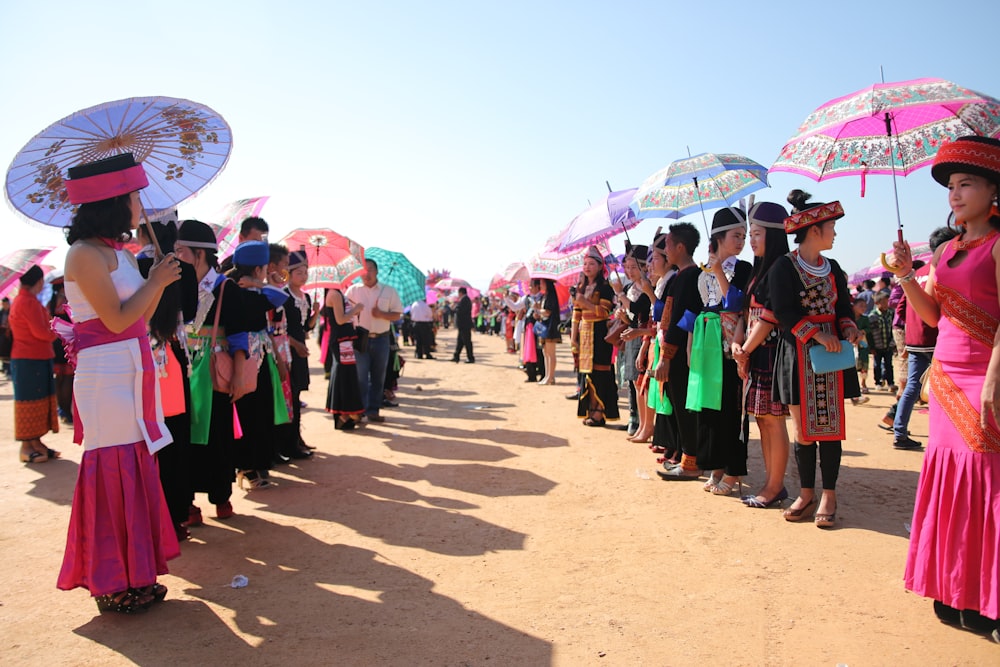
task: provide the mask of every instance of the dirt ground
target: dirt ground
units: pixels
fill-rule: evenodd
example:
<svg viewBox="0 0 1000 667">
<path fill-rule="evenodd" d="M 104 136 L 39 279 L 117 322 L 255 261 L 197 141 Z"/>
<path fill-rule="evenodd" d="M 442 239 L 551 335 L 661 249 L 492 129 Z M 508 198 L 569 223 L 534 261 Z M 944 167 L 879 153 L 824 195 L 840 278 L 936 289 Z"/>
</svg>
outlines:
<svg viewBox="0 0 1000 667">
<path fill-rule="evenodd" d="M 138 617 L 98 614 L 86 591 L 59 592 L 55 585 L 80 455 L 67 430 L 45 440 L 65 458 L 40 465 L 20 464 L 12 434 L 11 384 L 0 383 L 0 439 L 8 446 L 0 461 L 0 557 L 9 564 L 0 571 L 0 659 L 6 665 L 179 665 L 691 665 L 997 665 L 998 647 L 979 636 L 945 627 L 934 619 L 930 601 L 904 591 L 902 581 L 909 518 L 922 452 L 892 450 L 890 435 L 875 426 L 891 399 L 877 392 L 869 405 L 850 408 L 836 530 L 783 522 L 779 509 L 749 510 L 736 498 L 705 494 L 697 482 L 661 482 L 647 445 L 627 443 L 623 430 L 583 427 L 565 396 L 573 390 L 568 344 L 559 346 L 558 386 L 527 385 L 500 338 L 475 335 L 476 365 L 450 363 L 455 330 L 440 332 L 437 360 L 415 360 L 409 347 L 396 409 L 385 409 L 386 422 L 351 433 L 336 431 L 322 409 L 327 385 L 317 371 L 304 413 L 304 436 L 319 449 L 311 461 L 277 468 L 278 489 L 233 494 L 237 517 L 220 523 L 203 495 L 197 496 L 206 518 L 161 580 L 171 589 L 165 603 Z M 751 488 L 764 479 L 757 440 L 751 441 Z M 918 441 L 927 437 L 927 414 L 914 414 L 910 429 Z M 237 573 L 249 578 L 249 586 L 235 589 L 228 584 Z M 789 463 L 788 489 L 798 490 L 793 463 Z"/>
</svg>

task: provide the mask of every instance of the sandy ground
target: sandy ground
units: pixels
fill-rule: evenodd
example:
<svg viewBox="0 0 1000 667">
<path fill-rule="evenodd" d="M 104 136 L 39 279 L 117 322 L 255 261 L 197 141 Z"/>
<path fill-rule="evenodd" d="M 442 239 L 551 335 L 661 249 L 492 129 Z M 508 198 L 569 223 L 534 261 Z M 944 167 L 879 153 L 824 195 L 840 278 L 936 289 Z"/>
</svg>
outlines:
<svg viewBox="0 0 1000 667">
<path fill-rule="evenodd" d="M 531 665 L 780 665 L 997 664 L 998 648 L 979 636 L 944 627 L 933 618 L 930 601 L 905 592 L 902 583 L 910 511 L 922 453 L 892 450 L 890 435 L 875 426 L 891 399 L 877 392 L 869 406 L 851 407 L 836 530 L 783 522 L 778 509 L 750 510 L 733 497 L 713 497 L 694 482 L 661 482 L 647 446 L 625 442 L 624 431 L 583 427 L 565 395 L 573 389 L 568 345 L 559 346 L 559 386 L 526 385 L 501 339 L 475 335 L 476 365 L 450 363 L 454 331 L 442 331 L 437 361 L 408 359 L 400 385 L 400 408 L 383 411 L 388 422 L 353 433 L 336 432 L 322 407 L 327 388 L 317 373 L 304 414 L 305 438 L 319 448 L 313 460 L 277 469 L 278 489 L 233 494 L 237 516 L 223 524 L 200 495 L 206 518 L 162 581 L 171 588 L 166 603 L 141 616 L 100 615 L 84 589 L 65 593 L 55 588 L 80 452 L 66 429 L 46 442 L 64 452 L 63 460 L 30 466 L 19 463 L 12 435 L 11 386 L 0 384 L 0 437 L 8 446 L 0 461 L 0 556 L 8 565 L 0 571 L 0 659 L 6 665 L 144 664 Z M 751 487 L 763 481 L 757 440 L 751 443 Z M 927 415 L 916 413 L 910 428 L 918 441 L 927 435 Z M 234 590 L 228 584 L 236 573 L 249 577 L 249 587 Z M 793 464 L 789 465 L 788 488 L 798 489 Z"/>
</svg>

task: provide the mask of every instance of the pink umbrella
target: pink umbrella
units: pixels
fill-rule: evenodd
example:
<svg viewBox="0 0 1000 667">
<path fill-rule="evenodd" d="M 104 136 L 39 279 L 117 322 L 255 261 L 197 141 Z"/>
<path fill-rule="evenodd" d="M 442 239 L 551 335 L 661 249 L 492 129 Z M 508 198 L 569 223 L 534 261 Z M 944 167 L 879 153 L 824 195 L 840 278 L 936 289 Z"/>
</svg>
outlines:
<svg viewBox="0 0 1000 667">
<path fill-rule="evenodd" d="M 455 290 L 461 287 L 465 287 L 469 291 L 472 287 L 468 282 L 462 279 L 449 277 L 439 281 L 434 285 L 434 289 L 443 292 Z"/>
<path fill-rule="evenodd" d="M 578 276 L 583 271 L 583 262 L 585 251 L 570 253 L 563 253 L 549 251 L 536 254 L 525 263 L 530 278 L 537 278 L 550 279 L 565 285 L 571 285 L 575 283 Z"/>
<path fill-rule="evenodd" d="M 279 242 L 291 250 L 304 250 L 307 254 L 309 266 L 309 277 L 304 289 L 316 289 L 322 287 L 337 288 L 348 284 L 365 271 L 364 257 L 364 248 L 350 239 L 328 228 L 302 228 L 292 231 Z"/>
<path fill-rule="evenodd" d="M 37 248 L 16 250 L 0 258 L 0 297 L 6 296 L 17 284 L 18 279 L 33 266 L 41 261 L 55 247 Z"/>
<path fill-rule="evenodd" d="M 785 171 L 800 174 L 818 181 L 828 178 L 861 175 L 863 196 L 866 174 L 907 174 L 931 163 L 939 148 L 958 137 L 968 135 L 1000 137 L 1000 101 L 941 79 L 926 78 L 894 83 L 881 83 L 827 102 L 810 114 L 782 150 L 770 171 Z M 898 223 L 901 228 L 897 193 L 896 206 Z"/>
<path fill-rule="evenodd" d="M 247 218 L 259 216 L 262 209 L 269 199 L 269 195 L 233 201 L 224 207 L 216 214 L 215 219 L 220 221 L 216 223 L 208 223 L 215 233 L 218 244 L 217 256 L 222 259 L 228 256 L 235 248 L 241 223 Z"/>
<path fill-rule="evenodd" d="M 855 286 L 865 280 L 876 279 L 887 273 L 881 262 L 881 258 L 878 256 L 870 266 L 854 273 L 848 279 L 848 283 Z M 928 243 L 924 242 L 920 243 L 911 244 L 911 250 L 913 261 L 920 260 L 926 263 L 932 259 L 933 254 Z M 893 251 L 891 249 L 886 251 L 887 256 Z"/>
</svg>

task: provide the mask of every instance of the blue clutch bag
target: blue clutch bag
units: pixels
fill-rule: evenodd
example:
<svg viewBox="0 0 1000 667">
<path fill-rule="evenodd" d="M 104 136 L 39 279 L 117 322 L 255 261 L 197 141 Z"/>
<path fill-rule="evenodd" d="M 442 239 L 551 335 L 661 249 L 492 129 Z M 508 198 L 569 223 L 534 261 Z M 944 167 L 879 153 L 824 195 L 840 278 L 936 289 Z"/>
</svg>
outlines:
<svg viewBox="0 0 1000 667">
<path fill-rule="evenodd" d="M 837 353 L 828 352 L 822 345 L 817 344 L 812 346 L 809 351 L 810 362 L 815 373 L 829 373 L 854 368 L 856 364 L 853 345 L 845 340 L 841 340 L 841 351 Z"/>
</svg>

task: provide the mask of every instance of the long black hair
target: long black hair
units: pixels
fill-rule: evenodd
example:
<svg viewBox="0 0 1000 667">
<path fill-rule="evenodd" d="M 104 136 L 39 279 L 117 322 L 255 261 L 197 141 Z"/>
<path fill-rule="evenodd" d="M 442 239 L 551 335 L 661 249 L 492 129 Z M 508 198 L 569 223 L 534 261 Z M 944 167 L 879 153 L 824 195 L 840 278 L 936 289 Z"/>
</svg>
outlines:
<svg viewBox="0 0 1000 667">
<path fill-rule="evenodd" d="M 176 336 L 179 321 L 178 316 L 181 309 L 182 297 L 180 287 L 180 282 L 175 282 L 165 288 L 154 312 L 148 322 L 151 336 L 162 342 L 168 342 Z M 151 227 L 161 250 L 165 254 L 173 252 L 177 235 L 177 228 L 175 223 L 171 222 L 164 224 L 155 222 L 146 226 L 147 233 Z M 154 260 L 150 259 L 139 259 L 140 272 L 147 277 Z"/>
<path fill-rule="evenodd" d="M 788 237 L 783 229 L 765 227 L 765 234 L 764 238 L 765 248 L 763 257 L 754 257 L 753 266 L 748 284 L 753 287 L 758 285 L 765 277 L 777 259 L 789 253 Z"/>
</svg>

